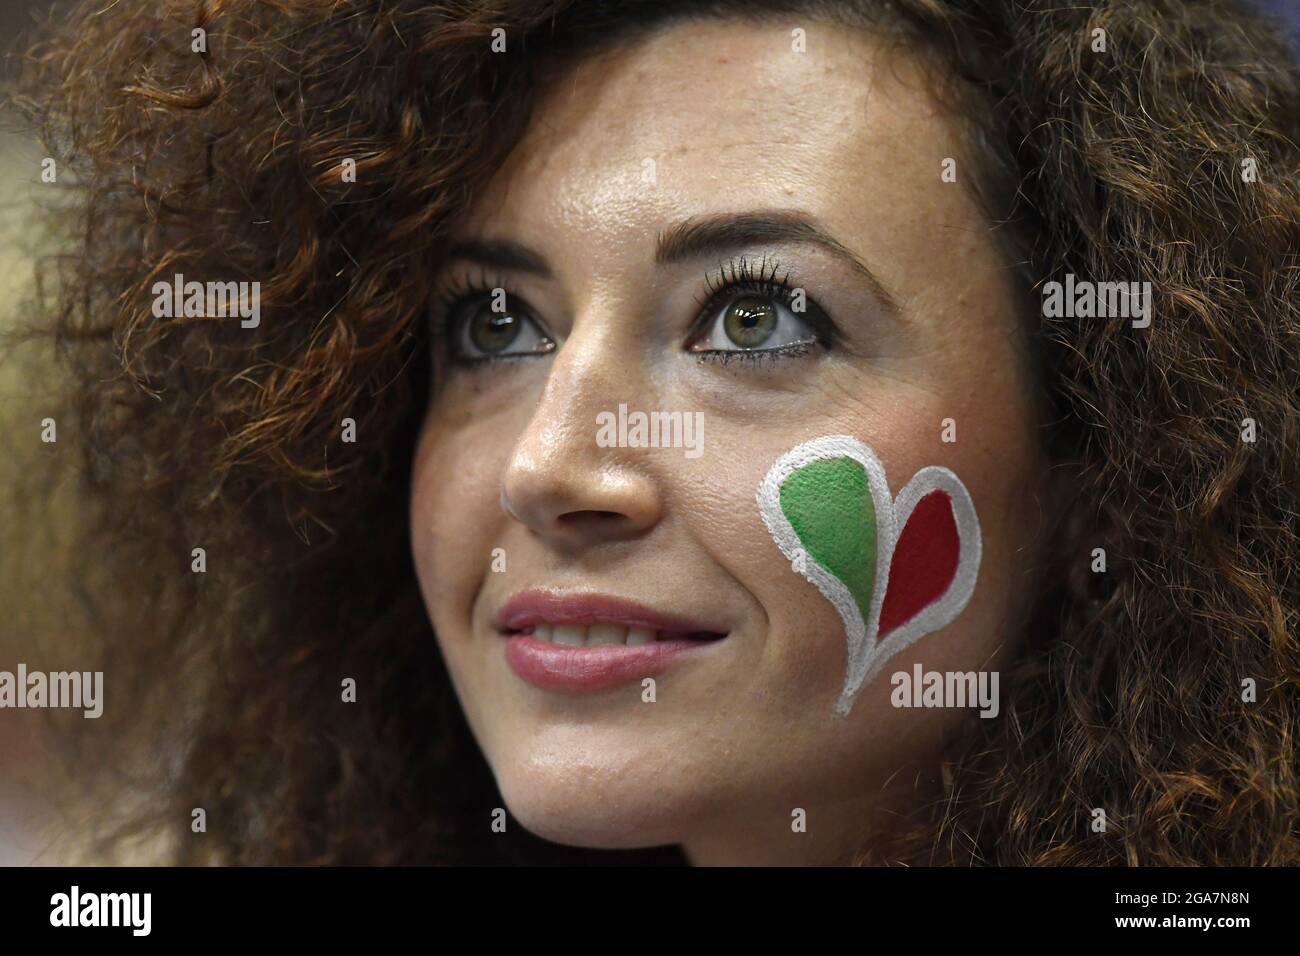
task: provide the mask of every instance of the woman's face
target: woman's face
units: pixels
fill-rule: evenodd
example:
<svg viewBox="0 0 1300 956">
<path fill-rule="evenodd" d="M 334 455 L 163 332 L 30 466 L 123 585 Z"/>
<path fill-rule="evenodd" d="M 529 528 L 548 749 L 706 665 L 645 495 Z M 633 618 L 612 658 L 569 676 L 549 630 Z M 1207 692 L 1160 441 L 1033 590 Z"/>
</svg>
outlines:
<svg viewBox="0 0 1300 956">
<path fill-rule="evenodd" d="M 836 861 L 881 810 L 919 799 L 932 779 L 940 742 L 971 710 L 894 708 L 891 675 L 899 671 L 996 671 L 1016 641 L 1016 618 L 1030 586 L 1043 471 L 1025 375 L 1019 369 L 1010 272 L 973 200 L 954 119 L 929 95 L 918 70 L 862 31 L 810 24 L 720 22 L 671 27 L 628 48 L 574 64 L 548 87 L 528 134 L 461 224 L 439 284 L 451 300 L 467 288 L 505 289 L 494 313 L 491 293 L 453 308 L 414 470 L 411 537 L 423 595 L 460 700 L 515 821 L 556 842 L 608 848 L 681 843 L 695 862 Z M 850 435 L 874 448 L 894 494 L 924 465 L 950 467 L 970 490 L 982 529 L 983 557 L 973 598 L 954 622 L 903 649 L 859 692 L 847 717 L 833 711 L 846 677 L 846 629 L 835 607 L 784 558 L 760 516 L 754 492 L 778 456 L 822 435 Z M 598 415 L 674 412 L 703 427 L 676 447 L 608 447 Z M 807 297 L 801 312 L 772 284 L 784 281 Z M 941 177 L 947 157 L 957 158 L 955 183 Z M 806 30 L 806 52 L 799 52 L 793 26 Z"/>
</svg>

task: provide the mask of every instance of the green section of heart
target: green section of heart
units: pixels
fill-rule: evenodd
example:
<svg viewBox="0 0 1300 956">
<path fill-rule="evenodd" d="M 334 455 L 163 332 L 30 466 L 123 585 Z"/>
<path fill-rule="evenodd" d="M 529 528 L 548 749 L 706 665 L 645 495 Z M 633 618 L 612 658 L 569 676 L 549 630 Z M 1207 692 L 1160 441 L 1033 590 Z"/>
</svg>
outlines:
<svg viewBox="0 0 1300 956">
<path fill-rule="evenodd" d="M 876 515 L 865 467 L 850 456 L 811 461 L 788 475 L 780 487 L 780 507 L 796 533 L 808 556 L 843 583 L 851 593 L 865 622 L 869 620 L 876 565 Z"/>
</svg>

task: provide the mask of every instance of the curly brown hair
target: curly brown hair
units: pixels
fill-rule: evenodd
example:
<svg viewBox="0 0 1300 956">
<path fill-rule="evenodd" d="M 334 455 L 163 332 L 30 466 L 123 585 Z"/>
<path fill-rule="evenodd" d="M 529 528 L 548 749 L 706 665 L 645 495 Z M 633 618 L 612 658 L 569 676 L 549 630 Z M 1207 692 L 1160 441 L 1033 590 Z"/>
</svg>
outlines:
<svg viewBox="0 0 1300 956">
<path fill-rule="evenodd" d="M 1299 535 L 1300 71 L 1275 27 L 1239 3 L 1120 0 L 1060 4 L 1023 0 L 213 0 L 196 3 L 79 4 L 29 47 L 14 95 L 40 129 L 70 201 L 50 213 L 64 243 L 27 333 L 55 342 L 66 365 L 66 406 L 58 422 L 83 455 L 79 586 L 88 610 L 85 634 L 112 695 L 102 719 L 70 735 L 89 796 L 117 808 L 101 834 L 109 847 L 130 834 L 162 829 L 178 862 L 627 862 L 680 860 L 677 850 L 609 853 L 558 847 L 522 833 L 491 834 L 487 819 L 501 798 L 464 722 L 420 599 L 407 542 L 410 462 L 431 378 L 423 313 L 443 236 L 523 134 L 544 68 L 684 18 L 805 16 L 874 29 L 932 59 L 959 90 L 987 104 L 971 125 L 994 219 L 1023 278 L 1034 363 L 1056 411 L 1047 442 L 1056 461 L 1081 474 L 1060 526 L 1062 569 L 1044 577 L 998 721 L 971 720 L 945 759 L 943 795 L 897 832 L 870 842 L 859 861 L 955 864 L 1294 864 L 1300 862 Z M 1116 323 L 1041 317 L 1032 290 L 1065 274 L 1150 279 L 1154 322 L 1140 334 Z M 177 272 L 261 282 L 261 326 L 151 314 L 151 286 Z M 1094 545 L 1107 548 L 1109 594 L 1080 601 L 1067 584 Z M 339 703 L 344 677 L 357 679 L 357 704 Z M 208 832 L 189 832 L 194 807 L 207 810 Z M 189 573 L 195 547 L 206 549 L 207 574 Z M 1090 828 L 1092 807 L 1106 808 L 1105 832 Z M 356 443 L 339 440 L 343 419 L 355 419 Z M 492 29 L 509 37 L 506 52 L 491 52 Z M 1241 440 L 1245 418 L 1257 423 L 1256 441 Z M 206 50 L 192 51 L 193 29 L 205 30 Z M 1101 28 L 1109 53 L 1091 48 Z"/>
</svg>

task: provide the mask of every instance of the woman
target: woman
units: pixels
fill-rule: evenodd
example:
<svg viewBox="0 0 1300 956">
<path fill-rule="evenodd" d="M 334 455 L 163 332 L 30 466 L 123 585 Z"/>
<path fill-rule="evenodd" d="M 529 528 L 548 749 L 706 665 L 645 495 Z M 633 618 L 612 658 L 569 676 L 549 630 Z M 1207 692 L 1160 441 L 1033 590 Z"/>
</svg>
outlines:
<svg viewBox="0 0 1300 956">
<path fill-rule="evenodd" d="M 123 808 L 107 833 L 162 832 L 172 860 L 232 862 L 576 862 L 1036 864 L 1297 863 L 1297 415 L 1300 77 L 1271 27 L 1245 8 L 1123 1 L 1091 7 L 949 2 L 500 2 L 486 3 L 208 3 L 200 14 L 88 5 L 34 50 L 23 84 L 57 161 L 77 169 L 78 257 L 44 319 L 76 364 L 62 431 L 82 448 L 93 520 L 84 546 L 106 672 L 104 717 L 71 737 L 139 778 L 97 777 Z M 187 306 L 189 283 L 240 283 L 242 311 Z"/>
</svg>

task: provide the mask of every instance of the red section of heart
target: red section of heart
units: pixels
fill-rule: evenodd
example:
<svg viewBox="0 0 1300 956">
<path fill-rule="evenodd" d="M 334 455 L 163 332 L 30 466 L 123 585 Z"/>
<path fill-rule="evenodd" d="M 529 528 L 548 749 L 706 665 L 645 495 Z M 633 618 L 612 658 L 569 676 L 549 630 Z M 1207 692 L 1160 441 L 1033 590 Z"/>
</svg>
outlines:
<svg viewBox="0 0 1300 956">
<path fill-rule="evenodd" d="M 882 639 L 891 631 L 912 619 L 927 606 L 942 597 L 955 578 L 960 556 L 960 543 L 949 494 L 938 489 L 923 496 L 913 509 L 895 547 L 889 568 L 888 588 L 882 606 L 877 639 Z"/>
</svg>

